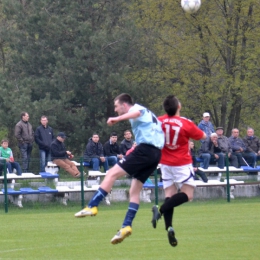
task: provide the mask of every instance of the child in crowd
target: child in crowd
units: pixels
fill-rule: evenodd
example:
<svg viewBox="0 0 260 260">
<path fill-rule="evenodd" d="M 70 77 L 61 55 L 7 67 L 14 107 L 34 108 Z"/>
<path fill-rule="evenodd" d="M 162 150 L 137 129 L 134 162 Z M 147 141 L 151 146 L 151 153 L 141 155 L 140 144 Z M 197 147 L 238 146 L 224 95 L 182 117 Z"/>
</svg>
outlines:
<svg viewBox="0 0 260 260">
<path fill-rule="evenodd" d="M 21 167 L 20 167 L 19 163 L 14 161 L 14 159 L 12 151 L 8 146 L 9 142 L 7 139 L 3 139 L 1 142 L 0 153 L 0 160 L 6 160 L 6 166 L 8 170 L 9 173 L 13 173 L 13 169 L 16 169 L 17 173 L 17 175 L 22 175 Z"/>
</svg>

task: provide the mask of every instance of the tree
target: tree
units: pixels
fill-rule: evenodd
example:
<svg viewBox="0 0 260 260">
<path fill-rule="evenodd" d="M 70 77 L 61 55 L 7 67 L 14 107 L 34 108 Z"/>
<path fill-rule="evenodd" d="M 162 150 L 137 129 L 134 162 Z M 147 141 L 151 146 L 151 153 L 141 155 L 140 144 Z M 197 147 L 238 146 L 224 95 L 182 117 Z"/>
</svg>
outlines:
<svg viewBox="0 0 260 260">
<path fill-rule="evenodd" d="M 13 55 L 6 62 L 5 69 L 1 76 L 1 107 L 0 120 L 9 130 L 9 137 L 11 137 L 13 128 L 21 111 L 26 110 L 31 116 L 31 122 L 35 128 L 38 124 L 41 114 L 48 115 L 50 124 L 57 131 L 65 131 L 69 137 L 66 143 L 79 153 L 81 153 L 88 139 L 94 131 L 98 131 L 104 142 L 109 136 L 109 130 L 106 124 L 106 119 L 113 114 L 113 97 L 122 92 L 135 92 L 135 86 L 130 84 L 125 76 L 138 58 L 138 51 L 136 47 L 138 40 L 138 32 L 127 12 L 128 8 L 124 1 L 59 1 L 43 0 L 18 2 L 14 0 L 3 1 L 3 8 L 7 21 L 12 22 L 13 26 L 3 34 Z M 6 121 L 6 111 L 9 111 L 10 119 Z M 121 129 L 122 125 L 115 129 Z"/>
<path fill-rule="evenodd" d="M 164 94 L 174 92 L 184 104 L 184 114 L 198 122 L 203 112 L 207 111 L 211 113 L 214 124 L 218 126 L 220 125 L 226 128 L 226 134 L 230 135 L 232 127 L 242 127 L 249 125 L 258 126 L 252 120 L 252 108 L 256 117 L 260 114 L 253 107 L 259 99 L 259 81 L 257 61 L 259 57 L 259 49 L 257 45 L 259 34 L 259 5 L 251 1 L 243 0 L 234 1 L 222 0 L 211 0 L 203 2 L 200 10 L 196 13 L 191 15 L 183 12 L 178 1 L 164 1 L 135 1 L 135 13 L 139 15 L 136 20 L 140 27 L 145 28 L 151 43 L 150 47 L 159 61 L 155 67 L 150 68 L 150 81 L 163 90 Z M 140 78 L 147 78 L 146 70 Z"/>
</svg>

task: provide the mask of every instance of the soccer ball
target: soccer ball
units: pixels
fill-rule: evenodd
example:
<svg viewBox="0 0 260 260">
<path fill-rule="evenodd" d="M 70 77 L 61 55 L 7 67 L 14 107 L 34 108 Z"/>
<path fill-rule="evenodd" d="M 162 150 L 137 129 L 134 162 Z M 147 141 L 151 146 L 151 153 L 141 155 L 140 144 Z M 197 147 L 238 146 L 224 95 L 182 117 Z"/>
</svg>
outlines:
<svg viewBox="0 0 260 260">
<path fill-rule="evenodd" d="M 181 0 L 181 5 L 184 11 L 188 13 L 194 13 L 198 11 L 201 5 L 201 0 Z"/>
</svg>

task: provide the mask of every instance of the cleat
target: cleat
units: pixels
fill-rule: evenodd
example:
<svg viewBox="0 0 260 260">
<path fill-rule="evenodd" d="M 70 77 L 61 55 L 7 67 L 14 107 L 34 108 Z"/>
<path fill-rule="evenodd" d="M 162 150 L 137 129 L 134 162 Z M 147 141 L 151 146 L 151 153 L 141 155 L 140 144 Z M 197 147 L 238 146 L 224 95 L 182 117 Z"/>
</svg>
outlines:
<svg viewBox="0 0 260 260">
<path fill-rule="evenodd" d="M 171 227 L 169 227 L 167 233 L 168 231 L 168 238 L 170 245 L 174 247 L 177 246 L 178 242 L 176 238 L 175 237 L 175 233 L 173 228 Z"/>
<path fill-rule="evenodd" d="M 94 207 L 92 208 L 87 207 L 85 208 L 74 215 L 76 217 L 80 217 L 91 216 L 95 216 L 98 212 L 98 211 L 97 207 Z"/>
<path fill-rule="evenodd" d="M 153 215 L 152 220 L 153 221 L 151 221 L 154 228 L 156 228 L 157 222 L 161 217 L 161 213 L 159 211 L 158 206 L 154 205 L 152 208 Z"/>
<path fill-rule="evenodd" d="M 113 244 L 117 244 L 122 242 L 124 239 L 132 234 L 132 228 L 130 226 L 126 226 L 126 227 L 120 229 L 116 235 L 111 239 L 111 243 Z"/>
</svg>

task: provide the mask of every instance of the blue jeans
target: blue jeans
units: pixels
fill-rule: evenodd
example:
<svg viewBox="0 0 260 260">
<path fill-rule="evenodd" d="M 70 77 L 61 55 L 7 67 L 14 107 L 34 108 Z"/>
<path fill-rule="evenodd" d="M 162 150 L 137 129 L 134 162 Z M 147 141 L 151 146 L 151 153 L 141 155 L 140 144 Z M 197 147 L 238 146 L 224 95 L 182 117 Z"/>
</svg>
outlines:
<svg viewBox="0 0 260 260">
<path fill-rule="evenodd" d="M 260 157 L 260 156 L 252 152 L 248 152 L 250 153 L 245 153 L 243 154 L 245 159 L 249 165 L 250 166 L 254 168 L 255 168 L 255 166 L 258 159 L 259 161 Z"/>
<path fill-rule="evenodd" d="M 47 151 L 39 149 L 40 161 L 40 172 L 45 172 L 45 167 L 47 166 L 47 162 L 50 161 L 51 161 L 51 155 L 50 151 Z"/>
<path fill-rule="evenodd" d="M 19 144 L 19 148 L 21 153 L 22 159 L 22 168 L 23 172 L 28 172 L 29 168 L 30 159 L 32 150 L 32 144 L 26 143 L 22 143 L 24 144 Z"/>
<path fill-rule="evenodd" d="M 100 162 L 102 161 L 98 158 L 92 158 L 91 161 L 91 165 L 90 165 L 93 169 L 95 171 L 99 171 L 101 166 L 103 166 L 104 170 L 105 173 L 107 171 L 109 167 L 108 166 L 108 162 L 106 157 L 105 162 Z"/>
<path fill-rule="evenodd" d="M 208 169 L 210 163 L 213 163 L 217 161 L 218 165 L 219 168 L 223 169 L 224 167 L 224 161 L 225 155 L 222 153 L 215 153 L 220 157 L 217 159 L 213 156 L 212 156 L 208 153 L 203 153 L 202 152 L 201 157 L 203 160 L 203 167 L 204 169 Z"/>
<path fill-rule="evenodd" d="M 22 172 L 20 166 L 18 162 L 6 162 L 6 166 L 9 172 L 9 173 L 13 173 L 13 169 L 16 169 L 17 173 L 17 175 L 22 175 Z"/>
<path fill-rule="evenodd" d="M 108 165 L 113 167 L 117 162 L 118 161 L 116 156 L 108 156 L 107 158 L 106 156 L 108 163 Z"/>
</svg>

